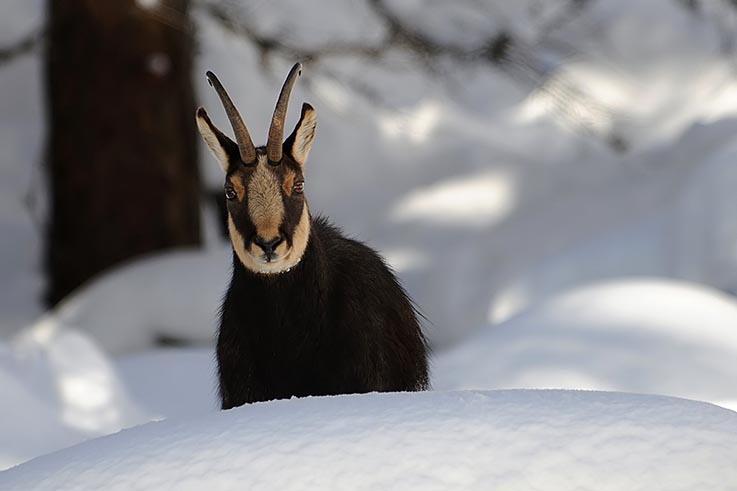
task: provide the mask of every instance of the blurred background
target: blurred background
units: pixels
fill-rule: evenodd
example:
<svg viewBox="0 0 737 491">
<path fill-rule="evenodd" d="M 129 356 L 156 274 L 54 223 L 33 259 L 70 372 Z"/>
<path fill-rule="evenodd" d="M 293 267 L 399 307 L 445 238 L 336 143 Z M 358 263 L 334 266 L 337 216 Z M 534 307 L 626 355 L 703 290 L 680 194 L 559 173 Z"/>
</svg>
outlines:
<svg viewBox="0 0 737 491">
<path fill-rule="evenodd" d="M 434 388 L 565 387 L 669 394 L 737 407 L 737 163 L 737 5 L 728 0 L 463 0 L 452 2 L 437 0 L 5 0 L 0 26 L 0 390 L 0 469 L 79 441 L 153 419 L 216 410 L 212 347 L 220 300 L 229 280 L 230 248 L 222 226 L 222 172 L 201 142 L 193 121 L 196 106 L 205 105 L 220 128 L 229 128 L 219 102 L 203 77 L 207 69 L 216 72 L 236 102 L 257 145 L 264 143 L 277 92 L 291 64 L 300 60 L 305 66 L 294 92 L 287 126 L 295 125 L 300 102 L 309 100 L 318 111 L 318 130 L 307 168 L 307 194 L 312 210 L 326 214 L 348 233 L 382 252 L 422 311 L 434 353 Z"/>
</svg>

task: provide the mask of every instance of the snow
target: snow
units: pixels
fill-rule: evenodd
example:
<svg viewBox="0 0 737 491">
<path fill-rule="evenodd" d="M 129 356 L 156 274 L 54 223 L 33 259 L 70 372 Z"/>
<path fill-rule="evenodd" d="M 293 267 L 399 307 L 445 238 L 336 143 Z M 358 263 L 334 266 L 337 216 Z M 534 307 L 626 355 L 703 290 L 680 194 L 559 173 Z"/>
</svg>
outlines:
<svg viewBox="0 0 737 491">
<path fill-rule="evenodd" d="M 432 380 L 435 391 L 454 389 L 558 388 L 657 393 L 713 402 L 729 408 L 737 408 L 734 382 L 736 375 L 733 361 L 737 356 L 737 303 L 728 295 L 697 285 L 660 279 L 642 278 L 596 284 L 560 295 L 497 326 L 487 326 L 452 349 L 437 351 L 432 360 Z M 126 354 L 110 360 L 85 333 L 47 321 L 19 335 L 10 343 L 0 345 L 0 387 L 5 403 L 0 410 L 0 436 L 12 445 L 0 447 L 0 469 L 16 465 L 43 454 L 148 421 L 165 418 L 180 428 L 219 418 L 213 348 L 172 348 Z M 382 420 L 366 421 L 384 402 L 366 403 L 364 425 L 376 424 L 374 431 L 384 431 L 389 424 Z M 265 424 L 273 409 L 260 409 L 255 428 Z M 437 435 L 438 452 L 454 453 L 442 438 Z M 296 419 L 305 412 L 298 401 L 290 401 Z M 497 424 L 522 409 L 516 408 L 488 424 Z M 295 446 L 273 451 L 285 459 Z M 587 392 L 568 392 L 562 398 L 586 397 Z M 640 398 L 642 407 L 662 398 Z M 600 395 L 609 402 L 625 396 Z M 459 422 L 467 416 L 453 409 Z M 552 407 L 563 407 L 563 401 L 551 401 Z M 403 413 L 405 405 L 386 412 Z M 619 462 L 620 454 L 609 454 L 613 462 Z M 319 433 L 309 445 L 319 445 Z M 685 452 L 696 451 L 683 442 Z M 465 401 L 464 392 L 453 396 Z M 243 431 L 253 436 L 253 426 Z M 549 392 L 530 392 L 525 397 Z M 278 427 L 284 421 L 276 419 L 273 424 Z M 657 404 L 650 411 L 660 414 Z M 498 463 L 498 455 L 488 457 Z M 439 391 L 437 397 L 450 397 Z M 281 409 L 284 416 L 292 409 Z"/>
<path fill-rule="evenodd" d="M 129 392 L 132 399 L 149 413 L 162 417 L 189 417 L 203 414 L 220 408 L 220 402 L 217 390 L 217 375 L 214 349 L 178 348 L 153 350 L 120 357 L 114 361 L 120 379 Z"/>
<path fill-rule="evenodd" d="M 42 238 L 42 210 L 45 191 L 44 181 L 40 173 L 39 159 L 42 153 L 41 141 L 43 124 L 41 64 L 39 57 L 26 57 L 0 68 L 0 170 L 0 293 L 0 336 L 19 331 L 42 312 L 39 300 L 42 284 L 39 273 Z M 0 18 L 0 46 L 5 46 L 16 42 L 42 23 L 41 1 L 11 0 L 3 3 L 3 14 Z"/>
<path fill-rule="evenodd" d="M 727 490 L 736 487 L 737 413 L 700 402 L 645 395 L 568 391 L 516 391 L 375 394 L 301 399 L 256 404 L 195 419 L 172 420 L 146 425 L 37 459 L 0 474 L 0 488 L 8 491 L 117 489 L 427 489 L 630 490 Z"/>
<path fill-rule="evenodd" d="M 45 315 L 40 302 L 44 211 L 42 79 L 40 57 L 34 54 L 0 67 L 0 423 L 0 469 L 23 464 L 0 475 L 0 489 L 27 489 L 301 487 L 339 488 L 652 489 L 735 489 L 735 413 L 703 403 L 618 392 L 640 392 L 702 400 L 737 410 L 737 302 L 725 292 L 737 292 L 737 142 L 737 83 L 733 64 L 737 11 L 725 3 L 703 2 L 697 16 L 674 0 L 589 2 L 578 15 L 556 25 L 561 3 L 532 0 L 442 3 L 435 0 L 387 1 L 398 14 L 432 38 L 468 47 L 505 28 L 523 42 L 514 54 L 526 65 L 501 68 L 440 60 L 431 75 L 396 49 L 377 61 L 345 57 L 307 65 L 293 95 L 293 110 L 304 99 L 317 107 L 320 125 L 307 169 L 310 209 L 326 213 L 349 234 L 382 251 L 428 320 L 426 328 L 434 349 L 433 381 L 435 393 L 372 395 L 283 401 L 219 412 L 212 343 L 231 262 L 229 246 L 216 235 L 213 214 L 203 206 L 206 247 L 139 257 L 92 280 Z M 199 51 L 194 74 L 213 69 L 228 87 L 258 144 L 264 141 L 277 89 L 293 60 L 274 58 L 264 65 L 260 52 L 195 9 Z M 289 33 L 287 41 L 307 46 L 380 41 L 386 30 L 362 0 L 278 1 L 230 5 L 263 34 Z M 44 1 L 9 0 L 0 19 L 0 44 L 12 43 L 43 22 Z M 228 127 L 215 92 L 196 74 L 197 99 L 223 128 Z M 202 145 L 202 174 L 209 187 L 221 187 L 222 173 Z M 594 389 L 618 393 L 480 390 L 522 388 Z M 160 52 L 142 62 L 160 76 L 168 67 Z M 198 348 L 159 348 L 162 340 L 195 343 Z M 617 135 L 627 143 L 622 153 L 606 143 Z M 137 7 L 154 12 L 161 2 L 140 0 Z M 167 420 L 98 438 L 163 417 Z M 573 93 L 579 98 L 571 106 L 561 103 Z"/>
<path fill-rule="evenodd" d="M 599 283 L 565 292 L 499 325 L 484 327 L 450 350 L 437 350 L 432 357 L 432 385 L 435 390 L 532 388 L 540 389 L 555 388 L 654 393 L 706 401 L 737 410 L 737 391 L 733 382 L 737 377 L 734 361 L 737 357 L 737 304 L 730 295 L 694 284 L 651 278 L 632 278 Z M 122 377 L 137 401 L 151 411 L 166 417 L 177 417 L 203 413 L 217 406 L 213 348 L 160 350 L 119 358 L 116 362 Z"/>
<path fill-rule="evenodd" d="M 161 340 L 168 339 L 191 343 L 211 343 L 214 339 L 220 305 L 227 286 L 231 264 L 231 250 L 224 246 L 205 251 L 185 250 L 151 255 L 146 258 L 118 267 L 89 283 L 61 303 L 46 317 L 59 326 L 87 331 L 109 353 L 116 354 L 142 351 L 155 345 Z"/>
<path fill-rule="evenodd" d="M 500 322 L 564 289 L 622 275 L 662 276 L 699 282 L 724 290 L 737 290 L 737 208 L 731 194 L 737 183 L 735 134 L 737 106 L 733 65 L 719 40 L 735 16 L 728 6 L 711 5 L 695 16 L 674 0 L 590 2 L 579 14 L 554 28 L 544 28 L 561 12 L 561 5 L 536 2 L 471 2 L 450 6 L 427 0 L 389 3 L 424 34 L 469 46 L 505 27 L 529 47 L 546 46 L 527 60 L 533 68 L 546 67 L 537 79 L 510 66 L 509 71 L 442 61 L 431 76 L 396 49 L 377 63 L 347 57 L 306 65 L 293 101 L 310 100 L 319 112 L 319 128 L 307 171 L 311 208 L 326 213 L 348 232 L 387 254 L 410 293 L 432 322 L 427 333 L 436 348 L 450 347 L 480 326 Z M 44 192 L 38 169 L 42 153 L 40 63 L 33 55 L 4 67 L 0 124 L 3 152 L 0 170 L 0 267 L 0 332 L 10 336 L 38 316 Z M 228 258 L 221 263 L 209 255 L 162 270 L 153 284 L 169 283 L 185 290 L 177 302 L 164 304 L 188 313 L 180 331 L 159 312 L 132 313 L 136 341 L 116 340 L 95 314 L 70 323 L 93 333 L 98 343 L 118 354 L 149 347 L 160 334 L 203 342 L 227 276 Z M 195 74 L 211 69 L 218 73 L 240 107 L 255 139 L 263 143 L 278 84 L 293 61 L 274 58 L 264 71 L 260 52 L 195 9 L 200 42 Z M 308 2 L 281 0 L 233 7 L 234 12 L 265 34 L 290 33 L 288 41 L 314 46 L 330 42 L 379 42 L 385 31 L 362 0 Z M 10 42 L 40 22 L 42 3 L 13 0 L 2 20 L 3 40 Z M 202 76 L 195 76 L 199 103 L 208 107 L 216 123 L 227 126 L 216 96 Z M 221 171 L 202 145 L 202 173 L 209 186 L 222 186 Z M 199 275 L 208 263 L 212 270 L 201 276 L 209 288 L 200 290 L 175 269 L 191 267 Z M 603 143 L 615 131 L 628 141 L 628 151 L 618 154 Z M 170 295 L 136 280 L 133 296 Z M 580 102 L 567 110 L 560 105 L 573 86 L 581 93 Z M 207 228 L 209 250 L 227 249 Z M 32 190 L 38 204 L 32 213 L 25 204 L 25 190 Z M 364 98 L 355 84 L 368 88 L 378 99 Z M 288 126 L 296 120 L 297 111 L 291 111 Z"/>
<path fill-rule="evenodd" d="M 549 79 L 533 80 L 525 74 L 450 63 L 438 64 L 438 76 L 429 76 L 396 52 L 377 64 L 346 58 L 306 66 L 293 100 L 310 100 L 319 112 L 319 125 L 307 172 L 312 210 L 324 211 L 350 234 L 367 241 L 393 260 L 409 292 L 433 323 L 428 332 L 435 347 L 451 347 L 480 325 L 500 322 L 564 289 L 622 275 L 664 276 L 700 282 L 720 289 L 737 290 L 737 213 L 731 191 L 737 184 L 735 133 L 737 108 L 733 66 L 719 50 L 714 25 L 707 17 L 692 16 L 674 1 L 595 2 L 564 26 L 542 36 L 539 26 L 554 16 L 558 4 L 544 9 L 539 2 L 474 2 L 452 7 L 431 1 L 390 3 L 425 34 L 469 44 L 503 25 L 531 45 L 551 45 Z M 276 58 L 263 78 L 242 67 L 258 65 L 261 54 L 202 18 L 204 54 L 198 70 L 213 69 L 230 89 L 256 139 L 264 138 L 273 102 L 273 92 L 291 63 Z M 347 12 L 362 2 L 324 3 L 338 17 L 366 19 L 355 23 L 325 21 L 320 31 L 301 21 L 319 12 L 313 3 L 266 3 L 246 8 L 245 20 L 259 19 L 258 28 L 265 33 L 281 32 L 280 13 L 285 4 L 300 22 L 290 23 L 290 39 L 317 45 L 327 36 L 343 40 L 373 39 L 376 29 L 372 15 L 352 16 Z M 215 95 L 200 76 L 198 90 L 216 122 L 224 124 Z M 619 155 L 603 143 L 613 132 L 623 135 L 629 150 Z M 583 91 L 581 102 L 566 110 L 559 103 L 574 86 Z M 220 168 L 202 151 L 209 182 L 221 184 Z M 350 83 L 356 81 L 378 95 L 378 100 L 365 100 Z"/>
<path fill-rule="evenodd" d="M 42 454 L 72 445 L 88 439 L 116 432 L 122 428 L 137 425 L 151 420 L 154 413 L 147 413 L 131 400 L 111 360 L 83 333 L 61 327 L 48 320 L 21 333 L 8 343 L 0 342 L 0 388 L 2 403 L 0 407 L 0 470 Z"/>
<path fill-rule="evenodd" d="M 643 278 L 600 283 L 562 293 L 497 326 L 486 326 L 453 348 L 439 353 L 434 360 L 432 377 L 434 388 L 441 390 L 483 388 L 558 388 L 657 393 L 707 401 L 737 409 L 737 364 L 737 304 L 732 297 L 694 284 Z"/>
</svg>

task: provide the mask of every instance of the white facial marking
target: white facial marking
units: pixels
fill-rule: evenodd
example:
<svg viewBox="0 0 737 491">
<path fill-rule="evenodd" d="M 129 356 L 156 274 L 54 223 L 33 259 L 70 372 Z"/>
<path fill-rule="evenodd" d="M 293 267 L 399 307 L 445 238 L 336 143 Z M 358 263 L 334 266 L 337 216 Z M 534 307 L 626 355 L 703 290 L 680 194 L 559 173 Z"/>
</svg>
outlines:
<svg viewBox="0 0 737 491">
<path fill-rule="evenodd" d="M 239 259 L 244 266 L 251 271 L 263 274 L 276 274 L 288 272 L 300 263 L 308 244 L 310 229 L 310 220 L 308 208 L 305 202 L 300 220 L 293 233 L 291 249 L 287 246 L 285 241 L 276 249 L 277 255 L 268 263 L 263 258 L 263 254 L 257 246 L 253 246 L 249 249 L 245 246 L 245 241 L 235 226 L 232 218 L 228 215 L 228 227 L 234 249 Z"/>
</svg>

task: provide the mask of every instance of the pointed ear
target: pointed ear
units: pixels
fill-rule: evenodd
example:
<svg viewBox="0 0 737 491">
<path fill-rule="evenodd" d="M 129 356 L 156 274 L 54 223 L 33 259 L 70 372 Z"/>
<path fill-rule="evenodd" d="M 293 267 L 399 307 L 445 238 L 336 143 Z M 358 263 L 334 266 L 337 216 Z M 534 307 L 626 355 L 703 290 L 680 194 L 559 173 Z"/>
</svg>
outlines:
<svg viewBox="0 0 737 491">
<path fill-rule="evenodd" d="M 214 157 L 217 159 L 226 174 L 229 168 L 231 159 L 230 157 L 234 151 L 237 155 L 238 149 L 237 144 L 215 126 L 211 121 L 206 111 L 203 107 L 198 107 L 196 114 L 196 120 L 199 131 Z"/>
<path fill-rule="evenodd" d="M 313 140 L 316 127 L 317 117 L 316 112 L 310 104 L 303 103 L 301 117 L 294 130 L 284 144 L 285 148 L 299 165 L 303 166 L 307 159 Z"/>
</svg>

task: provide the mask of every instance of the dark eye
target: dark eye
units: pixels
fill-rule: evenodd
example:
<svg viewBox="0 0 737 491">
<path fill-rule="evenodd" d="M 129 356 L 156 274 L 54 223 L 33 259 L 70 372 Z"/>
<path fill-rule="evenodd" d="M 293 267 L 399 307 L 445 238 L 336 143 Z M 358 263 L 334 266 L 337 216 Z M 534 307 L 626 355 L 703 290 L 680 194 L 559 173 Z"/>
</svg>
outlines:
<svg viewBox="0 0 737 491">
<path fill-rule="evenodd" d="M 225 195 L 226 199 L 231 200 L 235 199 L 237 197 L 237 193 L 235 191 L 232 187 L 226 187 L 225 190 Z"/>
<path fill-rule="evenodd" d="M 298 181 L 294 184 L 293 188 L 293 192 L 298 194 L 302 194 L 304 190 L 304 181 Z"/>
</svg>

